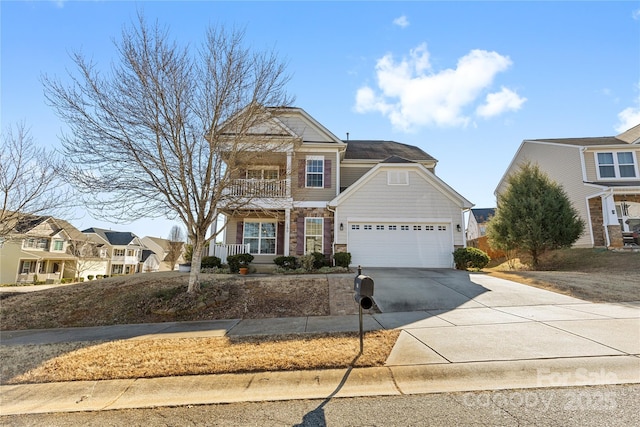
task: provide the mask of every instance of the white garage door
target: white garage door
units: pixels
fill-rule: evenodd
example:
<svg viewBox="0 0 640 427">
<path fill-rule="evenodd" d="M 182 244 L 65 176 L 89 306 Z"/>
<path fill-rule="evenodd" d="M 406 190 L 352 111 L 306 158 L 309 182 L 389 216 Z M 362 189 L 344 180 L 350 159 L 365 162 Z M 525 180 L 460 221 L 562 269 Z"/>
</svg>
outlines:
<svg viewBox="0 0 640 427">
<path fill-rule="evenodd" d="M 419 223 L 355 222 L 348 224 L 348 250 L 352 256 L 352 264 L 370 267 L 410 267 L 433 268 L 452 268 L 453 252 L 452 232 L 450 224 L 426 223 Z"/>
</svg>

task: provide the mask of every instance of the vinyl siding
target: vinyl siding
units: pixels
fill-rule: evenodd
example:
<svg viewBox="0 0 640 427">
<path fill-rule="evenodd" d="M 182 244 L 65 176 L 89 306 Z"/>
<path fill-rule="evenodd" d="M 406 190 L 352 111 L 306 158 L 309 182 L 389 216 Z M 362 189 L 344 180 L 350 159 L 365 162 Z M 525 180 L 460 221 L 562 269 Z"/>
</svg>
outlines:
<svg viewBox="0 0 640 427">
<path fill-rule="evenodd" d="M 283 123 L 297 135 L 301 137 L 303 141 L 324 142 L 333 143 L 333 141 L 329 140 L 325 134 L 319 132 L 315 126 L 298 116 L 278 116 L 278 119 Z"/>
<path fill-rule="evenodd" d="M 336 244 L 347 244 L 348 218 L 372 218 L 401 222 L 402 218 L 425 219 L 445 218 L 451 221 L 455 245 L 463 245 L 463 233 L 455 231 L 456 225 L 459 224 L 463 227 L 461 207 L 434 187 L 420 174 L 414 171 L 409 171 L 409 185 L 395 185 L 391 186 L 387 184 L 387 169 L 381 168 L 374 176 L 347 199 L 340 204 L 337 210 L 336 224 L 344 223 L 344 229 L 340 232 L 338 226 Z"/>
<path fill-rule="evenodd" d="M 341 179 L 340 187 L 345 188 L 350 186 L 354 183 L 373 167 L 357 167 L 341 167 L 340 171 Z"/>
<path fill-rule="evenodd" d="M 305 152 L 303 153 L 298 153 L 294 156 L 292 170 L 293 168 L 292 179 L 292 192 L 294 200 L 301 201 L 330 201 L 336 196 L 336 178 L 337 174 L 336 163 L 336 154 L 331 152 Z M 329 188 L 325 184 L 324 188 L 306 188 L 304 181 L 300 183 L 299 176 L 305 177 L 304 163 L 307 156 L 323 156 L 325 161 L 331 161 L 330 180 Z"/>
</svg>

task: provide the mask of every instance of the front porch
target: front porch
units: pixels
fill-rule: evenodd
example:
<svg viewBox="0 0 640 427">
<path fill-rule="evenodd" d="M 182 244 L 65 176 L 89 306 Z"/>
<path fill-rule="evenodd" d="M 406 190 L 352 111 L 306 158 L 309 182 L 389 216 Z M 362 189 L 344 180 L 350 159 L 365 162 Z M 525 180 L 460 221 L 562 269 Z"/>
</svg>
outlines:
<svg viewBox="0 0 640 427">
<path fill-rule="evenodd" d="M 608 194 L 588 199 L 591 224 L 587 224 L 591 229 L 594 247 L 625 248 L 640 248 L 640 195 L 634 194 Z"/>
<path fill-rule="evenodd" d="M 333 234 L 334 222 L 333 213 L 325 208 L 287 208 L 278 210 L 266 210 L 245 211 L 238 213 L 228 219 L 224 234 L 224 242 L 209 246 L 209 255 L 217 256 L 224 264 L 227 256 L 239 253 L 249 253 L 254 255 L 253 265 L 273 265 L 273 260 L 279 256 L 300 256 L 312 252 L 322 252 L 328 259 L 333 252 Z"/>
</svg>

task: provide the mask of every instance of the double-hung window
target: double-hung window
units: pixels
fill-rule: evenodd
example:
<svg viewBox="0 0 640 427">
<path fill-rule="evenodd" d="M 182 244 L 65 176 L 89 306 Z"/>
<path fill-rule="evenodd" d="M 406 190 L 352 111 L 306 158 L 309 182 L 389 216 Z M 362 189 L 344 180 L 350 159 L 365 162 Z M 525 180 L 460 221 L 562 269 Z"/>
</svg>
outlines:
<svg viewBox="0 0 640 427">
<path fill-rule="evenodd" d="M 250 244 L 250 254 L 276 254 L 276 222 L 244 222 L 243 237 L 244 244 Z"/>
<path fill-rule="evenodd" d="M 309 254 L 315 252 L 323 253 L 323 218 L 305 218 L 305 254 Z"/>
<path fill-rule="evenodd" d="M 53 245 L 53 250 L 56 251 L 63 251 L 64 247 L 64 241 L 62 240 L 54 240 Z"/>
<path fill-rule="evenodd" d="M 247 179 L 268 180 L 275 180 L 279 179 L 279 170 L 277 166 L 276 167 L 262 166 L 247 169 L 246 174 Z"/>
<path fill-rule="evenodd" d="M 306 168 L 305 172 L 306 180 L 306 188 L 324 188 L 324 156 L 306 156 Z"/>
<path fill-rule="evenodd" d="M 630 151 L 624 151 L 622 152 L 601 152 L 597 153 L 598 175 L 600 179 L 609 179 L 638 178 L 638 171 L 634 153 Z"/>
</svg>

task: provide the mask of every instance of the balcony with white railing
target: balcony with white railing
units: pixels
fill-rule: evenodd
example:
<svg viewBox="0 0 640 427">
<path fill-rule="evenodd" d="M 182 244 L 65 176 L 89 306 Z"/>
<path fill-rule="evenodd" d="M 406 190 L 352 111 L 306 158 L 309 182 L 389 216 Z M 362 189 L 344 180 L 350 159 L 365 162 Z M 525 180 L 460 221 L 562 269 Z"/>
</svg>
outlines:
<svg viewBox="0 0 640 427">
<path fill-rule="evenodd" d="M 290 179 L 235 179 L 227 189 L 227 194 L 231 196 L 251 198 L 252 199 L 262 199 L 285 198 L 291 197 L 290 184 Z"/>
</svg>

